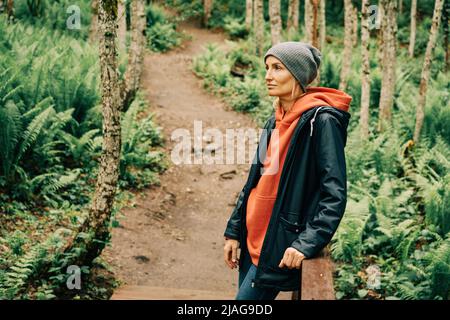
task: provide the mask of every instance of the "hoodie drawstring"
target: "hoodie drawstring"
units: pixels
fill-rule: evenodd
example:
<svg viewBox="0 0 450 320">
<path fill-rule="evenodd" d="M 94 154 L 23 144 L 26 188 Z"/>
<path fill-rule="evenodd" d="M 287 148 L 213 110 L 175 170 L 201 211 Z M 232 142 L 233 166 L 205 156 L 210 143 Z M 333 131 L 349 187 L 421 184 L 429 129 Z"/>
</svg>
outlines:
<svg viewBox="0 0 450 320">
<path fill-rule="evenodd" d="M 313 118 L 310 121 L 311 128 L 310 135 L 311 137 L 313 133 L 313 124 L 315 120 L 317 114 L 322 107 L 319 107 L 316 111 Z"/>
</svg>

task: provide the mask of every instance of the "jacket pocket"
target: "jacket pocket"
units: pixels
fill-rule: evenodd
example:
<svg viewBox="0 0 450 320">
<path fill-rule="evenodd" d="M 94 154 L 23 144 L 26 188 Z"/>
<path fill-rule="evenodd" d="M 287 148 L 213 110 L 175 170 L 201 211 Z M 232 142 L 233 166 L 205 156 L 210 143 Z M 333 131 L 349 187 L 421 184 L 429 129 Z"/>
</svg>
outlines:
<svg viewBox="0 0 450 320">
<path fill-rule="evenodd" d="M 286 217 L 280 216 L 280 220 L 286 230 L 293 232 L 298 234 L 299 233 L 304 230 L 305 226 L 305 224 L 304 223 L 300 223 L 297 221 L 290 221 L 285 218 Z"/>
</svg>

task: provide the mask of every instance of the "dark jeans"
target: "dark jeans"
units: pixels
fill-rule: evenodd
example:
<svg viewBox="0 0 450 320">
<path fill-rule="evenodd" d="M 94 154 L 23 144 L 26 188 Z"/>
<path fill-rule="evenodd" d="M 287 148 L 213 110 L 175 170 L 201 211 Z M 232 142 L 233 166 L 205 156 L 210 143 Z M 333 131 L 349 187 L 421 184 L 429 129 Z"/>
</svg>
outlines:
<svg viewBox="0 0 450 320">
<path fill-rule="evenodd" d="M 253 280 L 254 280 L 257 268 L 252 262 L 250 256 L 247 252 L 244 256 L 242 267 L 239 271 L 239 290 L 236 297 L 236 300 L 274 300 L 278 294 L 280 290 L 263 288 L 253 287 Z"/>
</svg>

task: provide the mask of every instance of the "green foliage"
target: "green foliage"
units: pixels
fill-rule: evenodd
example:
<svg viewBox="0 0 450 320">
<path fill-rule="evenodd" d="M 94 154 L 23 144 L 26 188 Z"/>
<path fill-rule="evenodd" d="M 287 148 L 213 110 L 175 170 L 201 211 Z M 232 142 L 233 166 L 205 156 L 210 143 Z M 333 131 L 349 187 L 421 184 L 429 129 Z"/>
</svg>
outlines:
<svg viewBox="0 0 450 320">
<path fill-rule="evenodd" d="M 159 183 L 156 173 L 164 171 L 168 165 L 163 153 L 153 149 L 163 144 L 160 129 L 156 127 L 152 120 L 152 114 L 137 122 L 137 115 L 145 109 L 146 103 L 139 94 L 124 115 L 122 121 L 122 152 L 120 164 L 120 186 L 125 187 L 141 188 L 149 185 Z"/>
<path fill-rule="evenodd" d="M 183 21 L 193 17 L 197 17 L 202 15 L 203 11 L 203 1 L 201 0 L 188 1 L 186 0 L 168 0 L 164 2 L 167 4 L 166 5 L 176 8 L 178 12 L 176 19 L 176 21 Z"/>
<path fill-rule="evenodd" d="M 183 35 L 176 31 L 176 22 L 170 22 L 166 15 L 164 11 L 161 7 L 152 4 L 146 8 L 147 24 L 147 29 L 146 31 L 148 47 L 153 51 L 158 52 L 165 52 L 171 49 L 180 45 L 183 39 Z"/>
<path fill-rule="evenodd" d="M 147 36 L 148 42 L 150 49 L 156 52 L 163 52 L 167 51 L 172 48 L 181 45 L 181 38 L 180 34 L 176 30 L 176 26 L 173 24 L 165 24 L 157 23 L 147 30 Z"/>
<path fill-rule="evenodd" d="M 89 31 L 91 16 L 91 1 L 85 0 L 60 0 L 56 1 L 48 0 L 15 0 L 14 4 L 16 21 L 36 26 L 43 27 L 54 30 L 64 35 L 80 39 L 87 39 Z M 69 29 L 67 26 L 67 22 L 74 13 L 71 9 L 73 5 L 79 8 L 80 29 Z"/>
<path fill-rule="evenodd" d="M 161 24 L 165 24 L 168 22 L 164 10 L 160 7 L 155 5 L 151 5 L 146 7 L 146 12 L 147 28 L 150 28 L 157 24 L 157 23 Z"/>
<path fill-rule="evenodd" d="M 224 30 L 230 35 L 231 39 L 234 39 L 245 38 L 249 33 L 245 25 L 245 23 L 238 19 L 234 18 L 230 16 L 226 16 L 224 19 Z"/>
</svg>

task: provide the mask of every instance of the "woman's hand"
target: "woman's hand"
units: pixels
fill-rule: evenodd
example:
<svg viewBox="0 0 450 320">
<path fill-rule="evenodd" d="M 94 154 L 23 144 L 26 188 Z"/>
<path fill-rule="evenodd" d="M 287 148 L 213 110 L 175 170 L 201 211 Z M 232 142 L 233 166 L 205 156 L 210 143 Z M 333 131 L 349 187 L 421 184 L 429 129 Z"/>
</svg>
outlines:
<svg viewBox="0 0 450 320">
<path fill-rule="evenodd" d="M 231 269 L 237 268 L 239 260 L 237 256 L 237 250 L 239 247 L 239 241 L 237 240 L 231 239 L 227 239 L 225 240 L 224 251 L 224 256 L 225 262 L 230 268 Z"/>
<path fill-rule="evenodd" d="M 299 269 L 303 260 L 305 257 L 303 253 L 292 247 L 288 247 L 290 248 L 287 248 L 281 261 L 280 260 L 279 268 L 288 267 L 286 268 L 292 269 L 294 268 Z"/>
</svg>

